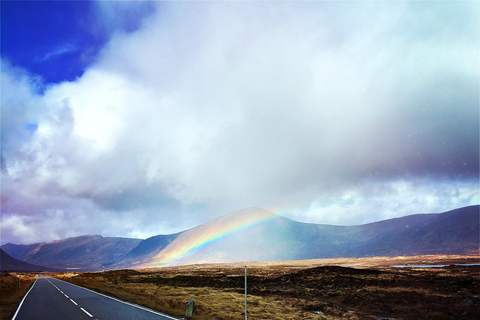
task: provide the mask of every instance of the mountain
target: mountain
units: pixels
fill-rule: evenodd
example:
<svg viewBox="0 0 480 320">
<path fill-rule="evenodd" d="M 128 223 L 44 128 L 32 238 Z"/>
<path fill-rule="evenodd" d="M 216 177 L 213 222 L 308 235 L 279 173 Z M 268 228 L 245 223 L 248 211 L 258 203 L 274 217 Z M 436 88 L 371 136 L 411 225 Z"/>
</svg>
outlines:
<svg viewBox="0 0 480 320">
<path fill-rule="evenodd" d="M 20 260 L 14 258 L 7 254 L 4 250 L 0 249 L 0 271 L 17 272 L 58 272 L 63 270 L 46 267 L 38 266 L 29 264 Z"/>
<path fill-rule="evenodd" d="M 140 260 L 127 260 L 127 256 L 118 264 L 112 265 L 115 267 L 127 264 L 133 267 L 150 267 L 162 265 L 173 265 L 193 263 L 246 261 L 247 260 L 283 259 L 283 255 L 272 256 L 272 252 L 264 249 L 281 241 L 281 237 L 277 236 L 278 226 L 272 224 L 274 220 L 280 217 L 268 211 L 257 208 L 251 208 L 238 211 L 216 219 L 208 223 L 181 233 L 170 243 L 160 250 L 156 251 Z"/>
<path fill-rule="evenodd" d="M 141 239 L 136 239 L 112 237 L 104 237 L 97 235 L 92 236 L 85 236 L 70 238 L 49 243 L 39 243 L 28 245 L 5 244 L 1 248 L 12 257 L 34 265 L 40 265 L 64 269 L 91 270 L 101 270 L 120 260 L 140 243 Z"/>
<path fill-rule="evenodd" d="M 244 209 L 216 219 L 208 223 L 181 233 L 170 243 L 134 261 L 128 259 L 128 255 L 119 263 L 111 266 L 152 267 L 171 265 L 222 262 L 291 260 L 346 257 L 387 256 L 433 254 L 478 254 L 479 246 L 479 206 L 471 206 L 439 214 L 422 214 L 393 219 L 357 226 L 338 226 L 303 223 L 279 216 L 271 212 L 257 208 Z"/>
<path fill-rule="evenodd" d="M 182 233 L 178 233 L 176 234 L 166 235 L 162 235 L 154 236 L 140 242 L 139 245 L 129 252 L 121 261 L 111 266 L 117 269 L 126 268 L 131 268 L 136 265 L 140 265 L 148 258 L 157 254 L 161 251 Z"/>
<path fill-rule="evenodd" d="M 84 270 L 93 270 L 131 268 L 145 268 L 175 265 L 204 263 L 252 261 L 273 261 L 349 257 L 388 256 L 436 254 L 479 254 L 479 205 L 458 209 L 438 214 L 420 214 L 355 226 L 338 226 L 298 222 L 259 208 L 244 209 L 213 220 L 203 225 L 176 234 L 155 236 L 145 240 L 122 238 L 104 238 L 100 236 L 86 236 L 62 240 L 51 243 L 43 243 L 28 245 L 5 244 L 1 248 L 14 258 L 33 264 L 61 268 L 72 268 Z"/>
</svg>

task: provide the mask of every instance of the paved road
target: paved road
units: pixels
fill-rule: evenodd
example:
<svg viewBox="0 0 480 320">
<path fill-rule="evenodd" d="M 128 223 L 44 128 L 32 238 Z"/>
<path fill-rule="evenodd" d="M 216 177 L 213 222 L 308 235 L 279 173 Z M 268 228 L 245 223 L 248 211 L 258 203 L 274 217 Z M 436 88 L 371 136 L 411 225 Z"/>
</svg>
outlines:
<svg viewBox="0 0 480 320">
<path fill-rule="evenodd" d="M 23 299 L 12 319 L 13 320 L 30 320 L 34 319 L 39 320 L 92 320 L 96 319 L 101 320 L 168 320 L 177 319 L 134 304 L 124 302 L 66 282 L 56 279 L 48 277 L 39 277 Z"/>
</svg>

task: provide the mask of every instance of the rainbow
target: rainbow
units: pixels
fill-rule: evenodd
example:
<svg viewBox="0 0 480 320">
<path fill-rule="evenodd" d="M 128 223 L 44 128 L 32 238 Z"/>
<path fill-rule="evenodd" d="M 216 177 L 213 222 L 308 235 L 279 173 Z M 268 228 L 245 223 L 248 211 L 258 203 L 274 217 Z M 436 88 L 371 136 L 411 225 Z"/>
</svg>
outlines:
<svg viewBox="0 0 480 320">
<path fill-rule="evenodd" d="M 187 231 L 182 234 L 157 255 L 155 263 L 158 266 L 162 266 L 179 265 L 193 255 L 209 248 L 221 241 L 230 237 L 238 232 L 252 229 L 260 226 L 270 221 L 276 220 L 281 217 L 268 211 L 255 208 L 256 209 L 248 209 L 218 218 L 209 223 Z"/>
</svg>

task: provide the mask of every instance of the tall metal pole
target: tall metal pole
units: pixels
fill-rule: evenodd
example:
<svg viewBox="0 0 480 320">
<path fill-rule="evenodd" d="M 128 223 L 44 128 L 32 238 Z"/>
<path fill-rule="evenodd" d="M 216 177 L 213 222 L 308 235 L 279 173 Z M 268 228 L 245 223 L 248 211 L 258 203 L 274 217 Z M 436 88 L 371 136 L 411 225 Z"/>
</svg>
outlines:
<svg viewBox="0 0 480 320">
<path fill-rule="evenodd" d="M 245 266 L 245 320 L 247 320 L 247 266 Z"/>
</svg>

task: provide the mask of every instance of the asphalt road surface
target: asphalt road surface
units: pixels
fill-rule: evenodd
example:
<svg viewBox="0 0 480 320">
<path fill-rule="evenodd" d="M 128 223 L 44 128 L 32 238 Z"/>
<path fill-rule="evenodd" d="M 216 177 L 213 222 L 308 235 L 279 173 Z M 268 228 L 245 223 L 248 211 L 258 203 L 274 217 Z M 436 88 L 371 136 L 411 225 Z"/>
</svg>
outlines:
<svg viewBox="0 0 480 320">
<path fill-rule="evenodd" d="M 101 320 L 178 320 L 169 316 L 141 306 L 119 300 L 60 280 L 48 277 L 39 277 L 24 297 L 12 319 L 13 320 L 30 320 L 34 319 L 39 320 L 92 320 L 96 319 Z"/>
</svg>

